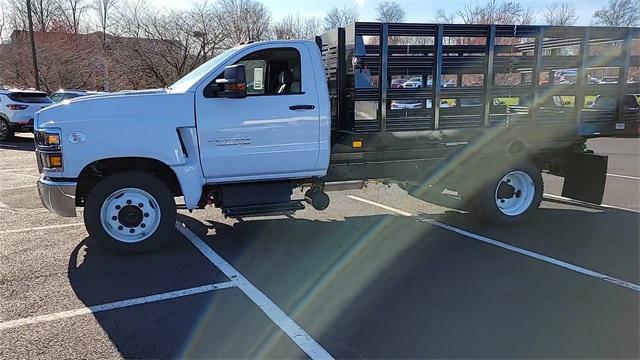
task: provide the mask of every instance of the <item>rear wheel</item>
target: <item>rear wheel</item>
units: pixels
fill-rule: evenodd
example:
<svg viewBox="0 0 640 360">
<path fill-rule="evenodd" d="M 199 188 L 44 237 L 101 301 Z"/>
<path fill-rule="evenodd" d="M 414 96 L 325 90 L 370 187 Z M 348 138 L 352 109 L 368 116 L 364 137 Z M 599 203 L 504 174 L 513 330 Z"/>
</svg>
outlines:
<svg viewBox="0 0 640 360">
<path fill-rule="evenodd" d="M 158 178 L 146 173 L 138 171 L 128 171 L 111 175 L 96 185 L 89 194 L 85 206 L 84 217 L 87 230 L 92 237 L 105 247 L 118 252 L 144 252 L 156 250 L 164 245 L 171 237 L 174 231 L 176 216 L 176 208 L 173 196 L 167 186 Z"/>
<path fill-rule="evenodd" d="M 10 127 L 8 122 L 4 119 L 0 119 L 0 141 L 4 141 L 8 140 L 12 138 L 14 133 L 13 132 Z"/>
<path fill-rule="evenodd" d="M 472 211 L 482 219 L 492 223 L 500 225 L 513 223 L 521 221 L 528 217 L 533 211 L 539 207 L 542 199 L 544 188 L 540 169 L 529 163 L 517 166 L 503 172 L 497 176 L 486 187 L 482 189 L 472 201 Z"/>
</svg>

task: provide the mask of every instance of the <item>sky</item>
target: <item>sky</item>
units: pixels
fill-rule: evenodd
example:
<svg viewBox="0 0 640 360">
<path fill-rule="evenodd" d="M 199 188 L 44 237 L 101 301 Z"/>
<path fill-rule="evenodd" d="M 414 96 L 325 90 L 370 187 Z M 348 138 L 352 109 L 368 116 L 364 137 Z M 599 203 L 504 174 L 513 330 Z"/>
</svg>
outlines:
<svg viewBox="0 0 640 360">
<path fill-rule="evenodd" d="M 332 7 L 357 6 L 361 16 L 361 21 L 375 21 L 375 8 L 380 0 L 261 0 L 271 11 L 273 19 L 277 20 L 289 14 L 301 14 L 307 16 L 314 16 L 323 17 L 326 11 Z M 435 17 L 435 13 L 438 8 L 444 8 L 449 14 L 463 8 L 468 4 L 478 3 L 485 3 L 486 0 L 479 1 L 459 0 L 396 0 L 407 12 L 409 22 L 432 22 Z M 561 0 L 575 5 L 579 19 L 578 25 L 589 25 L 594 12 L 606 5 L 607 0 Z M 522 4 L 540 12 L 547 5 L 559 0 L 519 0 Z M 149 0 L 154 3 L 165 6 L 174 6 L 178 3 L 182 6 L 189 6 L 190 0 Z"/>
</svg>

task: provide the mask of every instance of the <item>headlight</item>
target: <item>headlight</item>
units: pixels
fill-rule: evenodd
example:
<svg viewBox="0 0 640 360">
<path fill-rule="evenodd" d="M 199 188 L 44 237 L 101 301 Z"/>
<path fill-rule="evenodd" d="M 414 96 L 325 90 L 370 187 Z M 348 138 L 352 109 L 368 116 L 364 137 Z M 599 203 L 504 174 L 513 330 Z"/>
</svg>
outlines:
<svg viewBox="0 0 640 360">
<path fill-rule="evenodd" d="M 50 146 L 56 146 L 60 145 L 60 135 L 57 133 L 45 133 L 45 145 Z"/>
</svg>

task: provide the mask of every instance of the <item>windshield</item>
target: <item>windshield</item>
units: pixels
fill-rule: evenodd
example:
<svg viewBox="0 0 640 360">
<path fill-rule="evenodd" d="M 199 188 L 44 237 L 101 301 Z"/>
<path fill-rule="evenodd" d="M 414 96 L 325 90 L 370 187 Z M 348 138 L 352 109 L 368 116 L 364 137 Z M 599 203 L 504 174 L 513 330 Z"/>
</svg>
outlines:
<svg viewBox="0 0 640 360">
<path fill-rule="evenodd" d="M 245 46 L 239 46 L 227 50 L 198 67 L 170 86 L 169 85 L 168 90 L 179 92 L 186 92 L 194 85 L 214 69 L 224 62 L 238 51 Z"/>
</svg>

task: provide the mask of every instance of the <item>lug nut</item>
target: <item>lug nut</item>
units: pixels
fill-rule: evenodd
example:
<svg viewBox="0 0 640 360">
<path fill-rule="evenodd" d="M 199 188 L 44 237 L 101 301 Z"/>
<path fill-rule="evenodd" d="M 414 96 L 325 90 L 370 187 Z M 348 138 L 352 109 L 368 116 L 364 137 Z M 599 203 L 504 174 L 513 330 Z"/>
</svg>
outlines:
<svg viewBox="0 0 640 360">
<path fill-rule="evenodd" d="M 112 219 L 114 221 L 115 221 L 119 218 L 117 216 L 113 216 Z"/>
<path fill-rule="evenodd" d="M 144 217 L 147 218 L 150 216 L 149 213 L 144 213 Z"/>
<path fill-rule="evenodd" d="M 143 222 L 140 226 L 142 228 L 146 228 L 146 226 Z"/>
<path fill-rule="evenodd" d="M 118 226 L 118 230 L 122 231 L 123 230 L 123 226 Z"/>
<path fill-rule="evenodd" d="M 131 200 L 127 200 L 126 202 L 129 206 L 130 204 L 131 206 L 132 202 Z"/>
<path fill-rule="evenodd" d="M 130 233 L 132 234 L 135 233 L 135 229 L 130 229 Z"/>
<path fill-rule="evenodd" d="M 138 206 L 140 208 L 142 208 L 144 206 L 143 203 L 139 203 Z"/>
<path fill-rule="evenodd" d="M 116 210 L 120 210 L 121 208 L 121 206 L 120 205 L 116 205 L 115 208 Z"/>
</svg>

